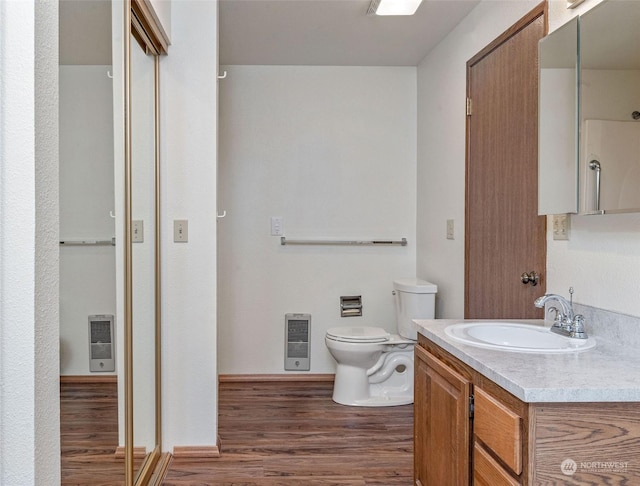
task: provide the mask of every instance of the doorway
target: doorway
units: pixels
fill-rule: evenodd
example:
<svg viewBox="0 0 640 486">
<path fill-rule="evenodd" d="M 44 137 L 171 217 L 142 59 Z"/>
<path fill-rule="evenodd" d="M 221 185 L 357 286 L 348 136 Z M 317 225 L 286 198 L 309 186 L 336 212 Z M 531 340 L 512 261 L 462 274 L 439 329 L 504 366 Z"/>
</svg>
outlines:
<svg viewBox="0 0 640 486">
<path fill-rule="evenodd" d="M 542 311 L 533 306 L 535 298 L 545 293 L 546 243 L 546 218 L 537 214 L 538 102 L 538 42 L 547 32 L 546 6 L 544 1 L 467 62 L 467 133 L 465 222 L 465 318 L 542 318 Z M 523 284 L 522 275 L 533 273 L 539 277 Z"/>
</svg>

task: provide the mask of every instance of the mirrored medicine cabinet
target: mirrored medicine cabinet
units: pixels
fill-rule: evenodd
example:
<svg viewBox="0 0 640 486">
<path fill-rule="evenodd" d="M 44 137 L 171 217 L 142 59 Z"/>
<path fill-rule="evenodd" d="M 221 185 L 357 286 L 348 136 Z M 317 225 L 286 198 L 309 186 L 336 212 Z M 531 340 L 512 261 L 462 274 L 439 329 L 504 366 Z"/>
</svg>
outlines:
<svg viewBox="0 0 640 486">
<path fill-rule="evenodd" d="M 640 28 L 640 2 L 608 0 L 570 21 L 540 41 L 539 54 L 539 214 L 561 214 L 565 213 L 602 214 L 640 211 L 640 131 Z"/>
</svg>

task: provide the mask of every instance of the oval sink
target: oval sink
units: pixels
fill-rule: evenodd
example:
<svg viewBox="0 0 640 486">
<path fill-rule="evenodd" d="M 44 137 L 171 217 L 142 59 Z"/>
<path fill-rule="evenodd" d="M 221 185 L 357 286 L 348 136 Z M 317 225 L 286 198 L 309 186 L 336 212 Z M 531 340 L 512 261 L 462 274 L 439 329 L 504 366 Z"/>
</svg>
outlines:
<svg viewBox="0 0 640 486">
<path fill-rule="evenodd" d="M 595 345 L 595 338 L 581 339 L 570 338 L 552 332 L 546 327 L 529 324 L 510 322 L 485 321 L 481 322 L 468 322 L 451 325 L 445 328 L 445 334 L 455 340 L 470 345 L 485 348 L 508 351 L 536 353 L 564 353 L 592 349 Z"/>
</svg>

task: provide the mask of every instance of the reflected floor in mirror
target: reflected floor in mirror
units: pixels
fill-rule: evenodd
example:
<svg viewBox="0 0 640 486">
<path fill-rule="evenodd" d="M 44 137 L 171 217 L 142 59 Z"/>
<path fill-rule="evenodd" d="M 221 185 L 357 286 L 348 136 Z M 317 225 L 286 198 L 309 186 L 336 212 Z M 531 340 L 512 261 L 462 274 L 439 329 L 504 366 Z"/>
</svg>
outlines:
<svg viewBox="0 0 640 486">
<path fill-rule="evenodd" d="M 164 485 L 180 485 L 305 486 L 318 486 L 411 485 L 413 472 L 413 405 L 376 408 L 348 407 L 336 404 L 331 399 L 333 384 L 328 382 L 280 383 L 221 383 L 219 389 L 219 431 L 222 453 L 220 458 L 203 460 L 172 459 Z"/>
<path fill-rule="evenodd" d="M 61 485 L 121 486 L 125 483 L 124 460 L 115 457 L 118 441 L 117 383 L 113 381 L 83 382 L 71 382 L 63 380 L 60 385 L 61 455 Z"/>
</svg>

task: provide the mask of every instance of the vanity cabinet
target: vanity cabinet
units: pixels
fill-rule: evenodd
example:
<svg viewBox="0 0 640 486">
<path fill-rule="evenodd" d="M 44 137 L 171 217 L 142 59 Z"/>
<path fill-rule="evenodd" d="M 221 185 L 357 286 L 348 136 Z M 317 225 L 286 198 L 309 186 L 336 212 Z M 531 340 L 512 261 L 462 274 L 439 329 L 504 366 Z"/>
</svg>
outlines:
<svg viewBox="0 0 640 486">
<path fill-rule="evenodd" d="M 415 457 L 414 466 L 415 484 L 419 486 L 438 485 L 460 485 L 469 484 L 470 460 L 469 449 L 470 427 L 470 398 L 471 382 L 424 349 L 416 346 L 415 375 L 414 453 Z"/>
<path fill-rule="evenodd" d="M 525 403 L 419 333 L 415 354 L 414 476 L 416 486 L 522 486 L 542 484 L 640 484 L 640 404 L 635 402 L 563 403 Z"/>
<path fill-rule="evenodd" d="M 522 472 L 523 442 L 523 421 L 521 416 L 502 402 L 488 394 L 481 387 L 475 387 L 473 391 L 473 401 L 474 405 L 473 422 L 474 439 L 473 450 L 473 485 L 502 486 L 521 484 L 512 475 L 519 477 Z M 503 462 L 504 467 L 497 461 Z"/>
<path fill-rule="evenodd" d="M 481 388 L 481 381 L 465 365 L 447 357 L 446 353 L 433 345 L 427 345 L 419 341 L 420 345 L 415 347 L 414 456 L 415 486 L 466 485 L 470 484 L 493 486 L 522 484 L 516 479 L 523 471 L 523 420 L 517 410 L 524 408 L 521 401 L 515 412 L 509 404 L 515 397 L 501 401 Z"/>
</svg>

